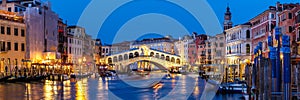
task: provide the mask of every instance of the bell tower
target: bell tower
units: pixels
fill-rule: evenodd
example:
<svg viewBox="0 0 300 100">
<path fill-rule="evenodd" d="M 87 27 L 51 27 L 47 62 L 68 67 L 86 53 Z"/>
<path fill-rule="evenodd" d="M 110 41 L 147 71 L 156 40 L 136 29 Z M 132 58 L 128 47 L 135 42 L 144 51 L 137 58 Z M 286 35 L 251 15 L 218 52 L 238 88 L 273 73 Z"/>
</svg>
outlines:
<svg viewBox="0 0 300 100">
<path fill-rule="evenodd" d="M 223 25 L 224 27 L 224 31 L 228 29 L 232 28 L 233 22 L 232 24 L 231 18 L 231 14 L 230 9 L 228 4 L 226 10 L 224 17 L 224 21 Z"/>
</svg>

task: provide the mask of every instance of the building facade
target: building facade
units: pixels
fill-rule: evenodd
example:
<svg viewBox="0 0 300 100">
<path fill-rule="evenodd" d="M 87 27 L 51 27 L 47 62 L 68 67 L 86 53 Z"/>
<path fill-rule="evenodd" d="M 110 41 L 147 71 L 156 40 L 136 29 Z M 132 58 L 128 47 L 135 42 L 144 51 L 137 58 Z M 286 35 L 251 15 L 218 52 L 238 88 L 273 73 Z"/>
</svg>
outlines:
<svg viewBox="0 0 300 100">
<path fill-rule="evenodd" d="M 192 42 L 188 44 L 188 60 L 190 65 L 196 65 L 197 57 L 197 50 L 196 43 L 194 42 Z"/>
<path fill-rule="evenodd" d="M 215 52 L 214 60 L 213 64 L 225 64 L 225 58 L 226 48 L 225 50 L 226 46 L 225 48 L 226 44 L 225 41 L 225 37 L 224 33 L 219 33 L 221 34 L 217 34 L 215 37 L 215 41 L 213 45 L 215 45 L 215 47 L 213 51 L 214 52 Z"/>
<path fill-rule="evenodd" d="M 197 57 L 198 55 L 197 60 L 197 64 L 206 64 L 206 42 L 205 42 L 208 38 L 208 36 L 203 34 L 199 35 L 197 35 L 195 41 L 197 48 L 197 54 L 198 52 Z"/>
<path fill-rule="evenodd" d="M 84 36 L 83 38 L 84 34 L 84 28 L 77 26 L 69 26 L 68 28 L 67 26 L 68 34 L 68 61 L 69 63 L 73 63 L 74 65 L 78 66 L 82 63 L 83 55 L 83 50 Z M 79 70 L 78 67 L 75 69 Z"/>
<path fill-rule="evenodd" d="M 103 45 L 102 46 L 102 51 L 101 58 L 103 58 L 112 54 L 111 50 L 112 52 L 111 47 L 112 45 L 105 44 Z"/>
<path fill-rule="evenodd" d="M 250 29 L 251 25 L 250 23 L 245 23 L 226 30 L 225 29 L 226 35 L 226 61 L 229 73 L 229 80 L 233 80 L 232 81 L 236 79 L 244 80 L 245 79 L 241 76 L 244 76 L 245 72 L 246 62 L 252 61 L 251 60 L 251 47 L 252 49 L 251 42 L 251 33 Z"/>
<path fill-rule="evenodd" d="M 58 48 L 58 52 L 60 55 L 60 62 L 63 64 L 67 63 L 68 55 L 67 51 L 68 45 L 67 47 L 68 42 L 67 35 L 68 34 L 67 31 L 67 24 L 62 21 L 64 20 L 60 19 L 58 21 L 58 45 L 57 50 Z"/>
<path fill-rule="evenodd" d="M 184 38 L 179 37 L 179 39 L 174 42 L 174 46 L 175 54 L 179 55 L 181 58 L 181 60 L 184 65 L 188 65 L 190 62 L 189 58 L 192 56 L 195 56 L 193 55 L 189 55 L 189 44 L 194 43 L 194 40 L 192 36 L 186 35 L 184 36 L 182 37 Z"/>
<path fill-rule="evenodd" d="M 26 48 L 27 50 L 25 58 L 29 60 L 33 63 L 40 63 L 47 59 L 47 60 L 51 59 L 55 60 L 61 55 L 57 52 L 58 42 L 58 15 L 56 14 L 52 11 L 50 2 L 42 2 L 39 0 L 28 0 L 24 1 L 14 0 L 3 0 L 1 3 L 1 8 L 10 12 L 14 12 L 19 14 L 23 16 L 26 26 L 26 34 L 27 32 L 26 43 L 27 43 Z"/>
<path fill-rule="evenodd" d="M 5 72 L 6 70 L 4 69 L 7 69 L 7 73 L 8 72 L 14 71 L 14 68 L 17 67 L 23 67 L 25 66 L 21 66 L 23 62 L 25 59 L 25 54 L 27 50 L 26 47 L 26 39 L 27 35 L 26 30 L 26 25 L 25 25 L 23 17 L 18 15 L 17 13 L 5 11 L 6 10 L 0 10 L 0 72 Z"/>
<path fill-rule="evenodd" d="M 253 55 L 253 52 L 254 48 L 258 45 L 259 42 L 262 42 L 262 51 L 263 57 L 269 58 L 268 57 L 268 46 L 267 42 L 268 40 L 268 36 L 275 36 L 274 33 L 274 29 L 276 25 L 276 8 L 272 6 L 270 6 L 268 10 L 266 10 L 250 20 L 249 22 L 252 24 L 251 29 L 252 43 L 252 47 L 255 47 L 253 48 L 251 48 L 251 52 Z M 253 61 L 253 56 L 252 54 L 252 59 Z"/>
<path fill-rule="evenodd" d="M 101 65 L 101 61 L 100 61 L 102 53 L 102 44 L 101 39 L 95 39 L 94 42 L 95 40 L 95 45 L 93 49 L 95 50 L 93 50 L 94 52 L 95 61 L 96 65 Z"/>
<path fill-rule="evenodd" d="M 133 43 L 129 41 L 123 41 L 125 42 L 117 43 L 112 44 L 111 49 L 111 53 L 114 54 L 122 52 L 127 51 L 130 49 L 130 45 Z"/>
<path fill-rule="evenodd" d="M 145 45 L 152 49 L 154 49 L 165 52 L 174 54 L 175 53 L 174 51 L 174 47 L 173 38 L 169 36 L 164 36 L 166 37 L 158 38 L 153 38 L 149 39 L 137 40 L 133 42 L 130 46 L 130 48 L 137 48 L 142 45 Z"/>
</svg>

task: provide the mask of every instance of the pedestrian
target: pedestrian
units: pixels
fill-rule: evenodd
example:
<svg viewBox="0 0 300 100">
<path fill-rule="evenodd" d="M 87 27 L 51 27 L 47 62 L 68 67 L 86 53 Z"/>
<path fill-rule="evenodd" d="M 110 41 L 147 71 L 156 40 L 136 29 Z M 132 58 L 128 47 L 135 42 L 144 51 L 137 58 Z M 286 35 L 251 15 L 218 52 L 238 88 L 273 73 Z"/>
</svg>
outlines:
<svg viewBox="0 0 300 100">
<path fill-rule="evenodd" d="M 9 67 L 5 66 L 6 77 L 8 74 L 8 68 Z"/>
<path fill-rule="evenodd" d="M 27 72 L 25 67 L 24 69 L 24 76 L 27 77 L 26 71 Z"/>
<path fill-rule="evenodd" d="M 21 76 L 21 70 L 22 69 L 18 70 L 19 75 Z"/>
<path fill-rule="evenodd" d="M 18 67 L 16 65 L 15 67 L 15 77 L 17 77 L 18 71 Z"/>
</svg>

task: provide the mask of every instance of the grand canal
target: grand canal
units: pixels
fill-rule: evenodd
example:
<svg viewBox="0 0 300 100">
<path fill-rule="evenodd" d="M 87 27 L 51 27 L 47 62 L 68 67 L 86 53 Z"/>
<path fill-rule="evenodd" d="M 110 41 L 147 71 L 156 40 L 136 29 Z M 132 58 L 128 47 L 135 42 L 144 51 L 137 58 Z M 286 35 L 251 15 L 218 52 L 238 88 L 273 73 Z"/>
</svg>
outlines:
<svg viewBox="0 0 300 100">
<path fill-rule="evenodd" d="M 46 80 L 42 82 L 30 83 L 0 83 L 0 98 L 4 100 L 38 100 L 42 99 L 47 100 L 52 100 L 54 99 L 59 100 L 63 99 L 68 100 L 75 100 L 73 99 L 82 100 L 104 100 L 111 99 L 138 100 L 136 99 L 143 100 L 168 99 L 185 99 L 194 100 L 200 99 L 203 93 L 205 84 L 207 84 L 204 79 L 199 78 L 195 78 L 189 77 L 185 75 L 171 75 L 171 78 L 163 77 L 159 83 L 153 87 L 147 88 L 139 88 L 131 86 L 119 79 L 114 77 L 110 77 L 102 78 L 92 77 L 81 79 L 76 82 L 65 81 L 61 82 L 57 81 L 50 81 Z M 217 95 L 212 99 L 217 100 L 238 100 L 243 95 L 237 94 Z"/>
</svg>

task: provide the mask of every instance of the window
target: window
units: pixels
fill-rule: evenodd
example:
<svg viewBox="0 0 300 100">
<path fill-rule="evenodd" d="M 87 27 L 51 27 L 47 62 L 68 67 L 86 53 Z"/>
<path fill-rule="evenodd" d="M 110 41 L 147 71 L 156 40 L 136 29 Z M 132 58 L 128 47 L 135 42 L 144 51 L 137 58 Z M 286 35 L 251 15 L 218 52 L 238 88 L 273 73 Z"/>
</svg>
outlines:
<svg viewBox="0 0 300 100">
<path fill-rule="evenodd" d="M 11 12 L 11 7 L 8 7 L 8 11 Z"/>
<path fill-rule="evenodd" d="M 17 51 L 18 51 L 18 43 L 14 43 L 14 50 Z"/>
<path fill-rule="evenodd" d="M 290 34 L 293 30 L 292 26 L 289 26 L 289 32 Z"/>
<path fill-rule="evenodd" d="M 17 36 L 18 36 L 18 28 L 14 28 L 14 35 Z"/>
<path fill-rule="evenodd" d="M 273 14 L 271 14 L 271 18 L 274 19 L 275 17 L 275 15 Z"/>
<path fill-rule="evenodd" d="M 289 19 L 292 19 L 293 15 L 292 17 L 292 13 L 289 13 L 288 16 Z"/>
<path fill-rule="evenodd" d="M 11 42 L 7 42 L 7 50 L 11 50 Z"/>
<path fill-rule="evenodd" d="M 72 50 L 70 46 L 69 48 L 69 54 L 73 53 L 72 52 Z"/>
<path fill-rule="evenodd" d="M 1 26 L 1 34 L 5 34 L 5 30 L 4 26 Z"/>
<path fill-rule="evenodd" d="M 246 38 L 249 39 L 250 39 L 250 30 L 247 30 L 246 33 Z"/>
<path fill-rule="evenodd" d="M 0 49 L 1 51 L 5 51 L 5 42 L 4 41 L 0 41 Z"/>
<path fill-rule="evenodd" d="M 23 42 L 21 45 L 21 51 L 25 51 L 25 44 Z"/>
<path fill-rule="evenodd" d="M 14 12 L 18 12 L 18 7 L 15 7 Z"/>
<path fill-rule="evenodd" d="M 281 21 L 283 21 L 287 18 L 286 17 L 284 13 L 281 17 Z"/>
<path fill-rule="evenodd" d="M 220 43 L 220 47 L 223 47 L 225 45 L 222 43 Z"/>
<path fill-rule="evenodd" d="M 7 27 L 7 35 L 11 35 L 11 28 L 9 27 Z"/>
<path fill-rule="evenodd" d="M 25 37 L 25 30 L 23 29 L 21 29 L 21 36 L 24 37 Z"/>
<path fill-rule="evenodd" d="M 250 54 L 250 44 L 246 44 L 246 53 L 249 54 Z"/>
</svg>

